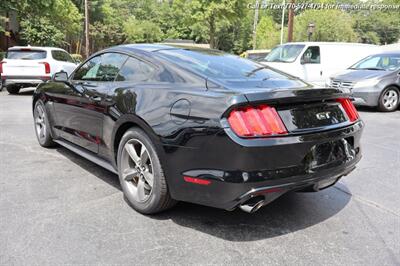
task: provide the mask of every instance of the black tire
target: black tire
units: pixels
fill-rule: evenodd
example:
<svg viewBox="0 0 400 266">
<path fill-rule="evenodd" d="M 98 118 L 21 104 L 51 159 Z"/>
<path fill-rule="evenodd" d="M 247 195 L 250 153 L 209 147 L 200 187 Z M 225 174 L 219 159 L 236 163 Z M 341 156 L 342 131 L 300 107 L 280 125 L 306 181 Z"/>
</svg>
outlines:
<svg viewBox="0 0 400 266">
<path fill-rule="evenodd" d="M 153 143 L 143 130 L 133 127 L 124 134 L 119 144 L 117 159 L 119 178 L 125 199 L 132 208 L 143 214 L 152 214 L 160 212 L 175 206 L 176 201 L 172 199 L 169 193 L 168 187 L 160 161 Z M 128 151 L 129 147 L 133 147 L 140 162 L 136 163 L 132 156 Z M 139 182 L 142 182 L 143 194 L 142 200 L 140 200 L 139 192 Z M 151 182 L 147 182 L 144 172 L 152 174 Z M 141 153 L 143 145 L 147 154 L 145 160 L 142 156 L 138 156 Z M 133 171 L 137 171 L 130 175 L 126 174 Z"/>
<path fill-rule="evenodd" d="M 52 147 L 56 145 L 53 141 L 53 140 L 50 133 L 50 124 L 44 103 L 40 100 L 39 99 L 36 103 L 33 111 L 34 121 L 35 132 L 39 143 L 42 147 Z"/>
<path fill-rule="evenodd" d="M 389 86 L 391 87 L 387 87 L 381 94 L 378 103 L 378 110 L 384 112 L 391 112 L 397 110 L 398 106 L 399 108 L 400 100 L 400 93 L 398 88 L 393 86 Z M 393 95 L 391 96 L 392 98 L 390 99 L 394 99 L 395 103 L 391 104 L 392 105 L 388 104 L 387 98 L 385 98 L 390 96 L 388 95 Z"/>
<path fill-rule="evenodd" d="M 21 88 L 15 85 L 9 85 L 7 86 L 6 87 L 6 88 L 10 95 L 11 94 L 18 94 L 20 89 Z"/>
</svg>

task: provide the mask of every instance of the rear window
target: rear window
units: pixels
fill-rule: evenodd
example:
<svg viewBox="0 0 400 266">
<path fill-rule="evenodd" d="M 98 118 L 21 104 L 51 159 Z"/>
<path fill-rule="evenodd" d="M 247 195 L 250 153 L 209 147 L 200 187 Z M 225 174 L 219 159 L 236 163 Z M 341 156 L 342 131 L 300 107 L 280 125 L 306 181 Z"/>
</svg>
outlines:
<svg viewBox="0 0 400 266">
<path fill-rule="evenodd" d="M 51 52 L 53 59 L 57 60 L 58 61 L 68 62 L 75 63 L 72 57 L 66 52 L 58 50 L 53 50 Z"/>
<path fill-rule="evenodd" d="M 238 80 L 266 80 L 271 78 L 286 79 L 288 78 L 272 70 L 267 67 L 253 61 L 217 51 L 211 50 L 195 50 L 173 49 L 169 49 L 167 50 L 160 50 L 159 53 L 168 60 L 173 62 L 180 66 L 208 77 L 212 77 L 217 79 Z"/>
<path fill-rule="evenodd" d="M 30 60 L 45 59 L 47 54 L 46 51 L 39 50 L 35 50 L 25 49 L 23 50 L 8 50 L 6 56 L 7 59 L 15 59 Z"/>
</svg>

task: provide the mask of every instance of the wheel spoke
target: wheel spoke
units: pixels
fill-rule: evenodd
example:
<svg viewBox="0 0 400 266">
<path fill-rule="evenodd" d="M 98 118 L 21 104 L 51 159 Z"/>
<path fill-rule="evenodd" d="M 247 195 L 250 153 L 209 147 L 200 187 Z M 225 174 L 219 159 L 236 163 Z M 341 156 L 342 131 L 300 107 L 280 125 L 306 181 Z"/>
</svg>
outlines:
<svg viewBox="0 0 400 266">
<path fill-rule="evenodd" d="M 43 115 L 43 111 L 41 107 L 39 105 L 37 109 L 39 117 L 41 118 Z"/>
<path fill-rule="evenodd" d="M 140 158 L 143 165 L 146 164 L 147 161 L 149 157 L 147 149 L 143 146 L 142 145 L 141 150 Z"/>
<path fill-rule="evenodd" d="M 140 159 L 139 156 L 138 156 L 133 144 L 126 143 L 125 148 L 131 158 L 135 163 L 137 166 L 138 164 Z"/>
<path fill-rule="evenodd" d="M 146 196 L 145 193 L 145 184 L 143 180 L 144 179 L 139 179 L 137 186 L 137 197 L 139 201 L 144 201 Z"/>
<path fill-rule="evenodd" d="M 147 183 L 148 183 L 150 187 L 153 187 L 154 177 L 154 175 L 147 170 L 143 172 L 144 177 Z"/>
<path fill-rule="evenodd" d="M 39 135 L 41 138 L 45 136 L 45 130 L 43 126 L 42 128 L 41 126 Z"/>
<path fill-rule="evenodd" d="M 135 176 L 136 178 L 138 174 L 138 171 L 135 169 L 129 168 L 125 170 L 123 174 L 124 180 L 129 182 L 133 180 Z"/>
</svg>

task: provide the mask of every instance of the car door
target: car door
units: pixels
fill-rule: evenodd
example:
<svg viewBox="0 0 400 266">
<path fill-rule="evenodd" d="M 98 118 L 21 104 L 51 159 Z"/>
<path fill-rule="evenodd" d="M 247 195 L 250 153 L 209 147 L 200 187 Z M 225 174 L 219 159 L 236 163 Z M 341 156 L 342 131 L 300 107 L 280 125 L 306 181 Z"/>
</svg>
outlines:
<svg viewBox="0 0 400 266">
<path fill-rule="evenodd" d="M 318 46 L 309 46 L 304 52 L 301 58 L 302 72 L 303 72 L 304 80 L 310 83 L 317 85 L 324 85 L 325 81 L 323 77 L 323 71 L 321 63 L 321 54 L 320 47 Z"/>
<path fill-rule="evenodd" d="M 111 82 L 113 82 L 120 68 L 128 56 L 115 53 L 104 53 L 90 59 L 77 70 L 70 79 L 70 84 L 58 95 L 54 105 L 56 116 L 56 127 L 59 135 L 66 140 L 98 154 L 99 145 L 103 142 L 103 122 L 107 107 L 107 94 Z"/>
</svg>

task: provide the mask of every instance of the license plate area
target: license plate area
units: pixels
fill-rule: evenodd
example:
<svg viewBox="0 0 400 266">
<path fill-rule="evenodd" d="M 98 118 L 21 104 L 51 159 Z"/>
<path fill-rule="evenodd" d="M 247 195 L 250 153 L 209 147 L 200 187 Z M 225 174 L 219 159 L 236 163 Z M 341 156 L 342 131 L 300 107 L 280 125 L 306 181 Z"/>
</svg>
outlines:
<svg viewBox="0 0 400 266">
<path fill-rule="evenodd" d="M 333 102 L 328 102 L 326 103 L 320 103 L 316 104 L 295 106 L 287 108 L 288 109 L 279 110 L 279 114 L 289 132 L 293 132 L 293 133 L 306 131 L 309 130 L 324 129 L 329 128 L 333 126 L 338 126 L 343 124 L 348 123 L 347 118 L 343 109 L 339 103 Z"/>
<path fill-rule="evenodd" d="M 354 143 L 353 136 L 348 138 L 332 141 L 327 142 L 313 146 L 310 151 L 304 159 L 304 163 L 307 170 L 315 170 L 321 168 L 328 168 L 341 165 L 353 160 L 356 155 L 356 151 L 353 144 Z"/>
</svg>

